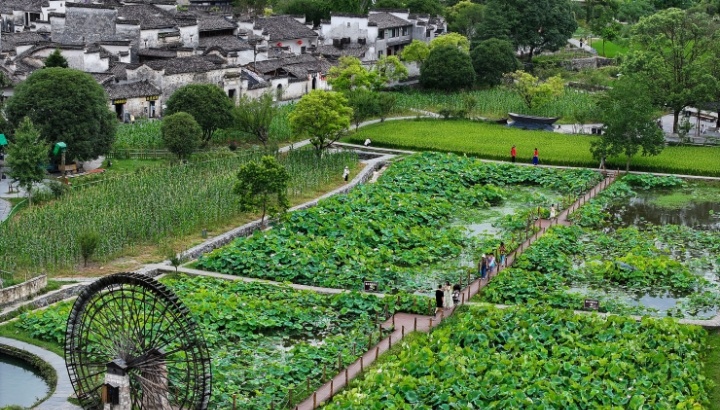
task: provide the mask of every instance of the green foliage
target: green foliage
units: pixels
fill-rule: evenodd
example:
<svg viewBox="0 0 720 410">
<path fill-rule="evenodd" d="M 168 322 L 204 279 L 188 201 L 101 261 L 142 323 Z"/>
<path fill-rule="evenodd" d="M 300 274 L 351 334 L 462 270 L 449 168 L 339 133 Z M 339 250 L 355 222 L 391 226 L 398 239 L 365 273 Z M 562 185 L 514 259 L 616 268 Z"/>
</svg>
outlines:
<svg viewBox="0 0 720 410">
<path fill-rule="evenodd" d="M 199 147 L 202 136 L 202 130 L 200 126 L 190 114 L 183 112 L 179 112 L 167 116 L 162 120 L 161 131 L 164 146 L 171 152 L 179 157 L 179 159 L 186 159 Z"/>
<path fill-rule="evenodd" d="M 227 157 L 202 162 L 198 161 L 181 166 L 147 168 L 115 178 L 108 178 L 81 190 L 75 190 L 44 206 L 25 211 L 0 225 L 0 270 L 15 271 L 26 269 L 51 271 L 74 266 L 81 256 L 78 242 L 67 238 L 76 238 L 83 231 L 96 229 L 102 239 L 95 255 L 97 260 L 103 260 L 134 248 L 161 243 L 169 238 L 175 238 L 226 225 L 229 221 L 244 215 L 238 207 L 238 197 L 233 192 L 238 168 L 246 162 L 259 159 L 260 153 L 248 152 L 237 155 L 228 153 Z M 358 157 L 351 153 L 327 154 L 320 161 L 310 151 L 294 151 L 278 158 L 291 175 L 289 196 L 294 199 L 302 197 L 336 180 L 345 166 L 355 166 Z"/>
<path fill-rule="evenodd" d="M 379 116 L 382 112 L 380 108 L 380 99 L 381 94 L 379 93 L 364 89 L 357 89 L 345 93 L 349 104 L 353 111 L 352 118 L 352 123 L 354 124 L 357 132 L 360 123 L 374 116 Z"/>
<path fill-rule="evenodd" d="M 453 91 L 465 88 L 469 88 L 473 85 L 475 74 L 470 57 L 466 52 L 453 45 L 445 45 L 433 47 L 428 57 L 422 65 L 420 72 L 420 83 L 423 87 L 428 88 L 449 91 Z M 435 41 L 443 37 L 438 37 Z"/>
<path fill-rule="evenodd" d="M 108 108 L 108 100 L 105 91 L 89 74 L 73 69 L 48 68 L 34 71 L 27 79 L 15 88 L 13 97 L 8 101 L 5 110 L 6 116 L 13 127 L 17 128 L 26 115 L 40 131 L 42 137 L 49 143 L 63 142 L 67 144 L 67 159 L 89 160 L 108 153 L 113 143 L 116 126 L 114 115 Z"/>
<path fill-rule="evenodd" d="M 636 319 L 613 316 L 605 318 L 539 307 L 499 309 L 492 307 L 471 306 L 462 314 L 455 315 L 430 334 L 416 338 L 392 360 L 368 370 L 362 379 L 353 383 L 324 408 L 330 410 L 363 408 L 366 403 L 381 403 L 384 408 L 441 408 L 449 403 L 458 408 L 506 409 L 535 407 L 568 408 L 635 408 L 646 407 L 698 408 L 707 404 L 710 384 L 703 376 L 703 366 L 700 353 L 706 333 L 701 327 L 681 325 L 671 320 Z"/>
<path fill-rule="evenodd" d="M 485 6 L 468 0 L 460 1 L 453 6 L 446 8 L 446 15 L 449 31 L 459 33 L 472 40 L 476 35 L 477 27 L 482 21 L 484 16 Z"/>
<path fill-rule="evenodd" d="M 295 134 L 302 138 L 309 138 L 318 155 L 327 147 L 340 138 L 346 131 L 350 124 L 353 109 L 347 106 L 347 100 L 341 93 L 318 90 L 314 90 L 302 97 L 289 117 L 291 126 Z"/>
<path fill-rule="evenodd" d="M 458 33 L 454 33 L 450 32 L 435 38 L 430 42 L 429 47 L 431 52 L 435 49 L 449 46 L 454 47 L 467 54 L 470 50 L 470 43 L 467 37 L 463 35 Z"/>
<path fill-rule="evenodd" d="M 66 59 L 62 55 L 57 47 L 50 55 L 46 58 L 44 66 L 46 68 L 54 67 L 63 68 L 68 68 L 68 63 Z"/>
<path fill-rule="evenodd" d="M 290 205 L 287 195 L 288 184 L 290 180 L 290 176 L 285 168 L 272 156 L 263 156 L 259 162 L 252 161 L 245 164 L 239 170 L 237 175 L 238 181 L 234 188 L 234 193 L 240 195 L 240 208 L 244 211 L 262 211 L 261 224 L 264 220 L 266 213 L 275 216 L 284 213 Z"/>
<path fill-rule="evenodd" d="M 41 137 L 39 131 L 27 116 L 20 123 L 15 135 L 15 140 L 7 147 L 8 157 L 6 161 L 7 165 L 10 169 L 7 173 L 10 177 L 17 181 L 20 186 L 23 187 L 28 194 L 28 198 L 31 204 L 32 196 L 32 186 L 37 183 L 43 180 L 46 174 L 43 164 L 47 161 L 48 145 Z"/>
<path fill-rule="evenodd" d="M 349 56 L 344 56 L 339 59 L 339 64 L 330 68 L 328 75 L 328 83 L 332 86 L 334 91 L 348 91 L 360 88 L 375 90 L 382 84 L 383 80 L 379 76 L 377 71 L 371 71 L 365 68 L 359 59 Z"/>
<path fill-rule="evenodd" d="M 425 61 L 429 55 L 430 51 L 428 44 L 422 41 L 418 40 L 413 40 L 410 44 L 404 47 L 401 53 L 401 60 L 409 62 L 417 62 L 421 63 Z"/>
<path fill-rule="evenodd" d="M 516 71 L 519 67 L 519 63 L 515 55 L 515 50 L 511 43 L 504 40 L 494 39 L 490 39 L 477 43 L 470 53 L 474 69 L 477 75 L 478 83 L 482 85 L 486 85 L 490 86 L 500 84 L 503 74 Z"/>
<path fill-rule="evenodd" d="M 238 106 L 233 109 L 234 127 L 240 131 L 254 137 L 266 148 L 271 136 L 271 128 L 275 117 L 279 115 L 280 108 L 275 105 L 272 93 L 266 92 L 258 98 L 250 98 L 246 96 L 242 97 Z"/>
<path fill-rule="evenodd" d="M 232 123 L 232 115 L 233 103 L 221 88 L 213 84 L 190 84 L 177 89 L 170 97 L 167 101 L 167 107 L 165 111 L 165 116 L 170 115 L 180 112 L 185 112 L 193 116 L 193 117 L 203 130 L 203 142 L 206 143 L 210 140 L 214 131 L 220 128 L 228 128 Z"/>
<path fill-rule="evenodd" d="M 428 266 L 455 258 L 469 245 L 461 228 L 450 224 L 460 210 L 484 208 L 504 201 L 504 191 L 496 186 L 523 184 L 543 186 L 564 192 L 594 180 L 599 174 L 588 170 L 564 172 L 548 169 L 485 164 L 473 159 L 451 155 L 426 153 L 409 157 L 389 168 L 376 184 L 359 186 L 348 194 L 323 200 L 315 207 L 290 213 L 284 222 L 269 231 L 238 239 L 231 245 L 202 256 L 197 263 L 201 268 L 223 273 L 328 287 L 355 289 L 365 280 L 376 280 L 384 291 L 395 289 L 418 291 L 415 276 L 427 276 Z"/>
<path fill-rule="evenodd" d="M 82 231 L 77 237 L 77 239 L 79 246 L 80 250 L 80 254 L 83 260 L 84 266 L 87 266 L 87 262 L 93 255 L 96 251 L 99 245 L 101 240 L 100 235 L 96 231 L 92 230 Z"/>
<path fill-rule="evenodd" d="M 373 69 L 377 74 L 382 84 L 392 83 L 406 79 L 408 75 L 408 71 L 404 64 L 400 60 L 397 56 L 384 56 L 378 59 Z"/>
<path fill-rule="evenodd" d="M 122 123 L 118 125 L 115 142 L 112 146 L 113 150 L 124 149 L 159 149 L 163 147 L 161 130 L 162 122 L 154 120 L 144 120 L 140 119 L 133 124 L 127 123 Z"/>
<path fill-rule="evenodd" d="M 523 101 L 527 109 L 531 112 L 548 103 L 563 94 L 564 90 L 564 83 L 560 77 L 552 77 L 541 83 L 537 77 L 523 71 L 519 70 L 507 75 L 512 81 L 512 88 L 516 91 Z"/>
</svg>

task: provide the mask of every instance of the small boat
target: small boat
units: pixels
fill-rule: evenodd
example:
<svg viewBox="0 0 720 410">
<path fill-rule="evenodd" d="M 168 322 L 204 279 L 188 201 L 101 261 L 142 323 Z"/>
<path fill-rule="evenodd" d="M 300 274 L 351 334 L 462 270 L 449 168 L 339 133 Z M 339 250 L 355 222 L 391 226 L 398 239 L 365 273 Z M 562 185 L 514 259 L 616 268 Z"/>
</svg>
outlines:
<svg viewBox="0 0 720 410">
<path fill-rule="evenodd" d="M 559 117 L 547 117 L 535 116 L 513 113 L 508 112 L 508 115 L 513 121 L 521 123 L 529 123 L 536 124 L 551 125 L 561 118 Z"/>
</svg>

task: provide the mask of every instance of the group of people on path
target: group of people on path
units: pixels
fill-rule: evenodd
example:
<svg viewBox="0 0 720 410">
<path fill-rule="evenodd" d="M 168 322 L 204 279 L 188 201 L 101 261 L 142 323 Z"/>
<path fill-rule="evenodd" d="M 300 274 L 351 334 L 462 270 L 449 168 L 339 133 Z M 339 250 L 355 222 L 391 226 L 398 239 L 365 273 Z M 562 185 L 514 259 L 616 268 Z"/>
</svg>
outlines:
<svg viewBox="0 0 720 410">
<path fill-rule="evenodd" d="M 536 166 L 539 164 L 539 151 L 537 147 L 534 150 L 532 161 L 532 164 Z M 515 145 L 513 145 L 510 151 L 511 160 L 512 164 L 516 162 L 517 150 Z"/>
<path fill-rule="evenodd" d="M 444 284 L 439 284 L 435 292 L 436 302 L 436 314 L 444 309 L 450 309 L 459 303 L 461 290 L 462 288 L 460 284 L 451 285 L 449 281 Z M 486 279 L 498 266 L 505 265 L 506 261 L 507 250 L 504 242 L 501 242 L 497 250 L 498 257 L 496 258 L 495 253 L 483 254 L 478 264 L 478 271 L 481 281 Z"/>
</svg>

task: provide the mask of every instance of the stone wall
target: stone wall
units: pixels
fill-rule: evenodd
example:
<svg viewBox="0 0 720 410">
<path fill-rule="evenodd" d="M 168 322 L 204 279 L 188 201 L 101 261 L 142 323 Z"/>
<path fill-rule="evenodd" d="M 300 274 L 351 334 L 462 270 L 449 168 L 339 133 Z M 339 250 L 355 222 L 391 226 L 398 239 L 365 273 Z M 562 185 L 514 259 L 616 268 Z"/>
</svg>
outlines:
<svg viewBox="0 0 720 410">
<path fill-rule="evenodd" d="M 568 60 L 563 61 L 562 63 L 565 69 L 577 71 L 585 69 L 595 69 L 607 66 L 615 65 L 615 60 L 613 59 L 594 56 L 596 57 L 583 58 Z"/>
<path fill-rule="evenodd" d="M 36 294 L 47 285 L 47 275 L 42 275 L 17 285 L 5 288 L 0 290 L 0 306 L 12 303 L 27 298 Z"/>
</svg>

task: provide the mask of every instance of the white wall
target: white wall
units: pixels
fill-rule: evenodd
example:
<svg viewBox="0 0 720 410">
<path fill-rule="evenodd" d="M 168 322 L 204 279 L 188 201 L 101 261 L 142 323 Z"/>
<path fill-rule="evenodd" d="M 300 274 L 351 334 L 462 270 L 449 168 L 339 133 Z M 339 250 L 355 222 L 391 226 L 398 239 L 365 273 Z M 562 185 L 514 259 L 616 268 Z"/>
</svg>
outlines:
<svg viewBox="0 0 720 410">
<path fill-rule="evenodd" d="M 179 27 L 181 40 L 184 46 L 189 47 L 196 48 L 199 44 L 199 33 L 197 24 L 192 26 Z"/>
</svg>

